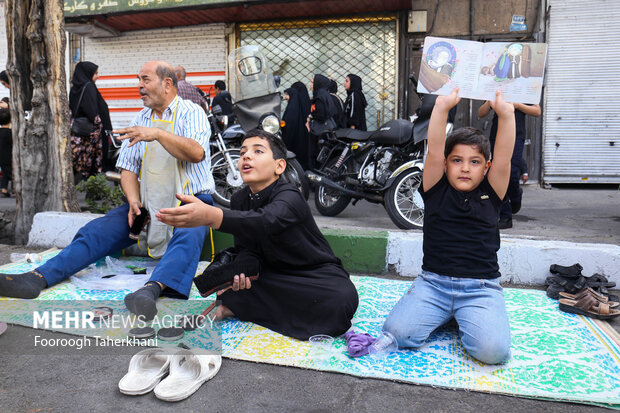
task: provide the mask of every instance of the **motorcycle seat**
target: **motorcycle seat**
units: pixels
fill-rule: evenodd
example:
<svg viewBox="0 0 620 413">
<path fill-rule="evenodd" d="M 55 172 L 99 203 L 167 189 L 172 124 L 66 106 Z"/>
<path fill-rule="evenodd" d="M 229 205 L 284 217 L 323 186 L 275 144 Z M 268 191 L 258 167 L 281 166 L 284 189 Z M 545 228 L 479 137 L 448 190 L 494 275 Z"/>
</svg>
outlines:
<svg viewBox="0 0 620 413">
<path fill-rule="evenodd" d="M 373 133 L 374 132 L 362 131 L 358 130 L 349 128 L 340 129 L 334 130 L 334 134 L 337 138 L 341 139 L 345 139 L 353 141 L 365 141 L 369 140 Z"/>
</svg>

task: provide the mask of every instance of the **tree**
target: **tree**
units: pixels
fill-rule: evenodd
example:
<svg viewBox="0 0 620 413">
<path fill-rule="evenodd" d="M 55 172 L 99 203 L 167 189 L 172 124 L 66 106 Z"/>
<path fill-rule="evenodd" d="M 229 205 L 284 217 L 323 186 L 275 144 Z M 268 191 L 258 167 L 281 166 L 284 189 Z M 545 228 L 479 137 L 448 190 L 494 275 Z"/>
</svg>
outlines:
<svg viewBox="0 0 620 413">
<path fill-rule="evenodd" d="M 66 42 L 62 0 L 6 0 L 6 17 L 8 52 L 7 71 L 10 82 L 10 97 L 13 132 L 13 181 L 17 198 L 15 226 L 15 242 L 21 244 L 26 243 L 35 213 L 49 210 L 80 211 L 74 188 L 71 156 L 68 101 L 64 66 Z"/>
</svg>

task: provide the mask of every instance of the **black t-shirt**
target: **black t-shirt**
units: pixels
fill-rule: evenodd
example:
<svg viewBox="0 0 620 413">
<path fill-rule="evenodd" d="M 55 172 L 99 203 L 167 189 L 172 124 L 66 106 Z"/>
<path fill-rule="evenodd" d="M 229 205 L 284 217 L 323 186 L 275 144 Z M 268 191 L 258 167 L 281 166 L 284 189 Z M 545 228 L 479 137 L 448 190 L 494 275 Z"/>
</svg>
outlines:
<svg viewBox="0 0 620 413">
<path fill-rule="evenodd" d="M 220 106 L 221 110 L 222 110 L 221 115 L 231 115 L 233 112 L 233 108 L 231 95 L 228 91 L 224 90 L 219 94 L 215 96 L 212 102 L 212 109 L 216 106 Z"/>
<path fill-rule="evenodd" d="M 502 202 L 489 183 L 486 176 L 479 186 L 470 192 L 461 192 L 452 187 L 445 174 L 441 180 L 425 193 L 421 185 L 419 189 L 425 204 L 425 212 L 423 232 L 423 262 L 422 269 L 446 276 L 465 278 L 473 278 L 492 279 L 500 276 L 497 258 L 497 252 L 500 246 L 500 240 L 498 224 L 499 209 Z"/>
</svg>

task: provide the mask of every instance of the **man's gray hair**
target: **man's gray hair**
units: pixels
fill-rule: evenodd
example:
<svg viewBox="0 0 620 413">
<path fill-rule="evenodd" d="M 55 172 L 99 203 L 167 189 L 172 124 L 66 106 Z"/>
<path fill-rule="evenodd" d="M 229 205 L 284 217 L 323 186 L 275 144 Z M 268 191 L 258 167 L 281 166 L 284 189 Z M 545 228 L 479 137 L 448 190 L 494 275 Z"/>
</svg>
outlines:
<svg viewBox="0 0 620 413">
<path fill-rule="evenodd" d="M 170 78 L 172 81 L 174 87 L 176 88 L 178 87 L 177 78 L 175 72 L 172 68 L 172 67 L 166 64 L 159 64 L 156 69 L 156 72 L 158 76 L 162 81 L 166 78 Z"/>
<path fill-rule="evenodd" d="M 178 80 L 185 80 L 186 76 L 186 71 L 184 67 L 182 66 L 177 66 L 174 70 Z"/>
</svg>

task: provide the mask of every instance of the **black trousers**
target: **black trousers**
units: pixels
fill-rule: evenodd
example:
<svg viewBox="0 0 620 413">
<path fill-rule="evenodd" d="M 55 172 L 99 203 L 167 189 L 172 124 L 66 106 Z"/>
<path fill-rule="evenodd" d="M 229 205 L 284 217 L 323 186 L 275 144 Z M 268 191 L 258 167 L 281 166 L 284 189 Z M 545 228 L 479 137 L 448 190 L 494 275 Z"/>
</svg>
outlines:
<svg viewBox="0 0 620 413">
<path fill-rule="evenodd" d="M 0 179 L 0 188 L 3 189 L 8 189 L 8 184 L 11 179 L 12 181 L 12 166 L 9 162 L 9 164 L 2 164 L 1 163 L 0 168 L 2 171 L 2 175 Z"/>
<path fill-rule="evenodd" d="M 512 220 L 513 211 L 517 211 L 520 209 L 522 201 L 522 190 L 519 183 L 521 171 L 521 166 L 525 141 L 522 139 L 516 139 L 513 154 L 511 160 L 511 170 L 508 189 L 503 203 L 500 209 L 500 220 Z"/>
</svg>

